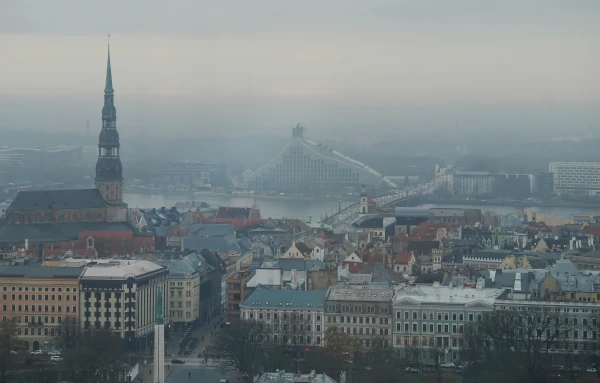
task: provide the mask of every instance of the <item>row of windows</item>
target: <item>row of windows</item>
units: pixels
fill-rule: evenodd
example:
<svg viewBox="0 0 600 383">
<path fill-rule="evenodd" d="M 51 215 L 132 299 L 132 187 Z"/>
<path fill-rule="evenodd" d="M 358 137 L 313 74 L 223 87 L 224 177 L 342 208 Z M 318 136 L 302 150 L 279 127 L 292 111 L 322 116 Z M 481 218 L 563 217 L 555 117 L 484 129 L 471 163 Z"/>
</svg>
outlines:
<svg viewBox="0 0 600 383">
<path fill-rule="evenodd" d="M 360 313 L 364 311 L 366 313 L 389 313 L 389 306 L 368 306 L 364 307 L 360 305 L 341 305 L 338 310 L 337 304 L 328 304 L 328 311 L 334 312 L 340 310 L 343 312 L 356 312 Z"/>
<path fill-rule="evenodd" d="M 244 312 L 244 319 L 248 313 L 247 318 L 252 319 L 271 319 L 271 313 L 273 319 L 276 320 L 280 319 L 280 317 L 284 320 L 290 319 L 293 320 L 298 320 L 302 321 L 305 320 L 309 321 L 313 318 L 311 313 L 288 313 L 284 312 L 281 316 L 278 312 L 273 313 L 267 312 L 264 313 L 260 311 L 256 314 L 252 311 L 249 312 Z M 321 314 L 316 314 L 316 320 L 319 321 L 321 320 Z"/>
<path fill-rule="evenodd" d="M 62 321 L 63 316 L 37 316 L 37 319 L 35 315 L 30 316 L 24 315 L 26 316 L 16 316 L 17 323 L 22 323 L 34 325 L 52 324 L 56 323 L 61 324 L 63 320 Z M 3 320 L 7 320 L 7 316 L 5 314 L 2 318 Z"/>
<path fill-rule="evenodd" d="M 464 325 L 459 325 L 453 324 L 451 328 L 449 324 L 437 324 L 437 333 L 450 333 L 450 329 L 452 329 L 452 333 L 457 333 L 461 334 L 464 333 Z M 401 332 L 403 327 L 406 334 L 411 332 L 415 333 L 419 332 L 419 327 L 418 323 L 404 323 L 404 327 L 401 323 L 396 323 L 396 331 Z M 421 323 L 421 332 L 426 333 L 434 333 L 435 324 L 431 323 Z"/>
<path fill-rule="evenodd" d="M 17 331 L 18 336 L 29 336 L 27 335 L 36 336 L 34 335 L 42 336 L 42 332 L 44 336 L 55 336 L 55 329 L 52 326 L 51 328 L 45 327 L 44 328 L 40 327 L 36 329 L 34 328 L 28 329 L 30 328 L 25 328 L 23 329 L 19 327 Z M 56 330 L 56 334 L 61 337 L 62 332 L 60 328 L 59 328 L 57 329 Z"/>
<path fill-rule="evenodd" d="M 27 294 L 12 294 L 11 297 L 12 300 L 24 300 L 28 301 L 31 296 L 32 301 L 36 300 L 36 295 L 34 294 L 31 295 Z M 37 295 L 37 301 L 38 300 L 42 301 L 42 300 L 46 301 L 50 300 L 55 301 L 55 300 L 62 301 L 62 295 L 56 295 Z M 66 302 L 71 300 L 71 295 L 65 295 Z M 6 301 L 9 294 L 3 294 L 2 299 Z M 72 301 L 77 301 L 77 295 L 72 295 Z"/>
<path fill-rule="evenodd" d="M 24 291 L 26 292 L 30 291 L 34 292 L 36 291 L 36 287 L 31 287 L 31 291 L 29 287 L 15 286 L 11 286 L 10 291 Z M 46 292 L 50 291 L 53 292 L 57 291 L 58 292 L 62 292 L 64 288 L 58 287 L 59 288 L 51 287 L 53 288 L 45 287 L 38 287 L 37 290 L 39 292 L 45 291 Z M 8 287 L 3 285 L 2 290 L 3 291 L 8 291 Z M 72 289 L 68 287 L 64 289 L 67 292 L 71 292 L 71 290 Z M 77 292 L 77 288 L 73 287 L 72 292 Z"/>
<path fill-rule="evenodd" d="M 386 329 L 380 328 L 377 332 L 377 328 L 365 328 L 359 327 L 361 328 L 353 327 L 339 327 L 339 331 L 343 333 L 344 331 L 348 334 L 359 335 L 389 335 L 389 329 L 385 328 Z"/>
<path fill-rule="evenodd" d="M 327 315 L 327 322 L 330 323 L 344 323 L 351 324 L 349 323 L 356 324 L 371 324 L 377 324 L 378 318 L 370 317 L 357 317 L 331 316 Z M 381 325 L 385 324 L 389 324 L 389 318 L 385 317 L 379 317 L 379 324 Z"/>
<path fill-rule="evenodd" d="M 42 311 L 42 305 L 37 305 L 37 311 L 36 309 L 36 305 L 14 305 L 14 304 L 10 306 L 10 311 L 15 312 L 29 311 L 34 312 L 62 312 L 63 306 L 59 305 L 59 306 L 52 305 L 50 306 L 45 304 Z M 70 312 L 71 308 L 72 307 L 72 312 L 77 312 L 77 306 L 70 306 L 65 306 L 65 312 Z M 2 305 L 3 312 L 8 312 L 8 305 Z"/>
<path fill-rule="evenodd" d="M 439 321 L 443 320 L 448 322 L 452 317 L 452 321 L 464 321 L 465 317 L 463 313 L 433 312 L 422 312 L 421 317 L 422 320 L 434 320 L 435 317 Z M 419 316 L 418 311 L 396 311 L 396 319 L 402 319 L 409 320 L 407 319 L 417 320 Z M 468 321 L 473 322 L 476 314 L 470 313 L 468 315 Z M 481 321 L 482 314 L 477 314 L 477 321 Z"/>
</svg>

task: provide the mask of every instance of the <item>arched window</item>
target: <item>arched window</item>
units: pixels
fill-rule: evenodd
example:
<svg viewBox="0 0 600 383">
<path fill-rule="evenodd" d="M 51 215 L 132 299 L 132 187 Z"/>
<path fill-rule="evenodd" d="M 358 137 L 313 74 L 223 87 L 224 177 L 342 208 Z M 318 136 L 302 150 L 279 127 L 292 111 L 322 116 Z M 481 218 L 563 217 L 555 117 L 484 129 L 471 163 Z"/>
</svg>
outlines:
<svg viewBox="0 0 600 383">
<path fill-rule="evenodd" d="M 321 343 L 321 337 L 319 336 L 317 336 L 316 341 L 317 345 L 320 345 Z"/>
<path fill-rule="evenodd" d="M 87 248 L 94 248 L 94 238 L 90 236 L 87 239 Z"/>
</svg>

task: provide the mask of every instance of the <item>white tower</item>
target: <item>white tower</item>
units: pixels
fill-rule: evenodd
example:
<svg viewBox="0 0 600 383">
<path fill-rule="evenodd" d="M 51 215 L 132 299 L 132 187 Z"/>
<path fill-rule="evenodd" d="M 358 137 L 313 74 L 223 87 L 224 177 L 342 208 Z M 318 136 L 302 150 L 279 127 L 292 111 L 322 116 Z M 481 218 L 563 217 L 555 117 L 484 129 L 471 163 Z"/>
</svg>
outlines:
<svg viewBox="0 0 600 383">
<path fill-rule="evenodd" d="M 369 213 L 368 208 L 368 197 L 365 185 L 362 185 L 361 195 L 360 200 L 359 209 L 359 213 L 360 215 L 364 215 Z"/>
<path fill-rule="evenodd" d="M 157 299 L 156 316 L 154 328 L 154 352 L 153 375 L 156 383 L 165 383 L 165 363 L 164 356 L 165 352 L 164 347 L 164 327 L 162 295 L 162 283 L 158 289 Z"/>
</svg>

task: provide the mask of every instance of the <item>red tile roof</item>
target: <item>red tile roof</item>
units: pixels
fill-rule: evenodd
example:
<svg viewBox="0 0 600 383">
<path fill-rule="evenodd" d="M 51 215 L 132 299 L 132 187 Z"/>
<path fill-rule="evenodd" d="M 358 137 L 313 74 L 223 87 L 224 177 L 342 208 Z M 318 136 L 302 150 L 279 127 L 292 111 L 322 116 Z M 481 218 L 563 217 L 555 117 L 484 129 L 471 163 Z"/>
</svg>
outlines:
<svg viewBox="0 0 600 383">
<path fill-rule="evenodd" d="M 595 237 L 600 237 L 600 227 L 588 225 L 589 226 L 585 226 L 581 231 L 584 233 L 589 235 L 593 235 Z"/>
<path fill-rule="evenodd" d="M 416 227 L 411 230 L 411 237 L 415 237 L 421 240 L 432 240 L 436 238 L 438 229 L 443 228 L 450 232 L 451 228 L 451 225 L 444 223 L 434 224 L 436 223 L 423 222 Z"/>
<path fill-rule="evenodd" d="M 411 260 L 413 257 L 412 253 L 406 252 L 402 252 L 397 254 L 396 255 L 394 261 L 397 264 L 408 264 Z"/>
</svg>

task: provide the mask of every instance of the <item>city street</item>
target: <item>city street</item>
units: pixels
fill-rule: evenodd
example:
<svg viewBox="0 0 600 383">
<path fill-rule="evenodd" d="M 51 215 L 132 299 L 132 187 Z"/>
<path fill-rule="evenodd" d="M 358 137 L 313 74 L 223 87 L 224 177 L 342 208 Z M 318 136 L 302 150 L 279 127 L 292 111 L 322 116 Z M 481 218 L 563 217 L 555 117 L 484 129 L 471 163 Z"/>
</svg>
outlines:
<svg viewBox="0 0 600 383">
<path fill-rule="evenodd" d="M 170 338 L 166 344 L 165 366 L 166 366 L 167 381 L 176 382 L 182 382 L 187 381 L 189 371 L 191 374 L 191 378 L 197 381 L 217 382 L 222 378 L 222 374 L 214 367 L 215 363 L 212 359 L 208 359 L 208 368 L 204 358 L 198 358 L 198 354 L 203 353 L 203 350 L 209 347 L 215 333 L 220 330 L 220 323 L 225 320 L 225 314 L 220 318 L 215 318 L 210 323 L 193 330 L 190 336 L 199 338 L 198 343 L 191 355 L 185 356 L 179 353 L 180 347 L 180 342 L 184 336 L 184 332 L 170 332 Z M 152 356 L 146 356 L 145 359 L 147 364 L 145 367 L 142 360 L 140 363 L 140 368 L 139 373 L 136 379 L 138 383 L 152 383 L 152 366 L 153 360 Z M 171 364 L 172 359 L 178 359 L 186 362 L 180 366 Z"/>
</svg>

